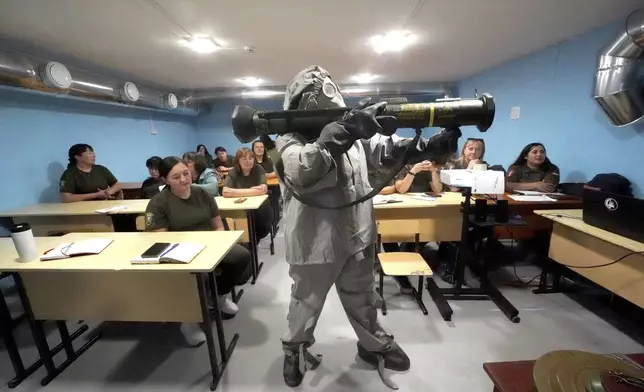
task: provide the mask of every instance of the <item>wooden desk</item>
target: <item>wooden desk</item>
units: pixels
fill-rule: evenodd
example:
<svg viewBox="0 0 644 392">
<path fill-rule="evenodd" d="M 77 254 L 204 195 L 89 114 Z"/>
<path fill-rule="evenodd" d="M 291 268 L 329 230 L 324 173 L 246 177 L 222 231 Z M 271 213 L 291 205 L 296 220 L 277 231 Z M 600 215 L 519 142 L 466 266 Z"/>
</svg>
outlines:
<svg viewBox="0 0 644 392">
<path fill-rule="evenodd" d="M 268 178 L 267 180 L 267 184 L 269 187 L 274 186 L 279 186 L 279 183 L 277 178 L 276 177 L 274 178 Z"/>
<path fill-rule="evenodd" d="M 257 196 L 247 197 L 245 201 L 241 203 L 234 203 L 238 198 L 231 198 L 217 197 L 215 198 L 221 214 L 225 218 L 230 218 L 233 222 L 234 227 L 228 228 L 231 230 L 242 230 L 244 233 L 241 241 L 249 243 L 253 264 L 253 278 L 252 282 L 254 285 L 261 270 L 264 264 L 259 262 L 255 224 L 256 224 L 255 213 L 268 198 L 268 195 Z"/>
<path fill-rule="evenodd" d="M 97 340 L 92 340 L 78 352 L 70 345 L 73 339 L 59 322 L 59 327 L 68 358 L 66 362 L 57 369 L 54 365 L 51 352 L 42 329 L 41 320 L 84 320 L 107 321 L 174 322 L 199 322 L 204 324 L 213 375 L 212 388 L 216 386 L 238 337 L 236 334 L 230 347 L 226 348 L 216 296 L 216 283 L 212 272 L 220 261 L 242 235 L 240 231 L 206 232 L 114 233 L 74 233 L 59 237 L 36 238 L 38 255 L 64 242 L 72 242 L 99 236 L 115 240 L 101 254 L 67 259 L 21 263 L 17 261 L 17 254 L 11 240 L 6 238 L 0 239 L 0 272 L 17 272 L 16 283 L 33 331 L 40 355 L 47 369 L 48 376 L 42 381 L 44 386 Z M 206 248 L 189 264 L 132 265 L 130 260 L 139 255 L 155 242 L 183 242 L 187 241 L 207 244 Z M 212 304 L 215 308 L 215 315 L 223 365 L 221 370 L 217 363 L 206 289 L 207 283 L 212 286 Z"/>
<path fill-rule="evenodd" d="M 576 209 L 581 207 L 582 202 L 580 198 L 562 199 L 555 202 L 534 202 L 516 201 L 509 197 L 510 193 L 491 195 L 499 200 L 507 200 L 509 207 L 509 213 L 521 215 L 524 220 L 528 223 L 528 227 L 518 227 L 508 228 L 500 227 L 495 229 L 496 236 L 499 238 L 511 238 L 520 239 L 533 238 L 536 231 L 543 230 L 551 230 L 552 226 L 552 222 L 543 219 L 535 215 L 533 211 L 545 209 L 549 210 L 562 209 Z M 474 199 L 485 198 L 485 196 L 475 194 Z M 496 201 L 488 199 L 488 204 L 494 204 Z"/>
<path fill-rule="evenodd" d="M 70 203 L 42 203 L 0 212 L 0 217 L 12 217 L 15 223 L 29 223 L 35 236 L 47 236 L 57 232 L 68 232 L 72 231 L 89 232 L 107 232 L 114 231 L 111 215 L 135 214 L 140 215 L 144 214 L 149 200 L 109 200 L 105 201 L 89 201 Z M 127 206 L 125 210 L 116 211 L 109 214 L 99 214 L 94 211 L 115 206 Z"/>
<path fill-rule="evenodd" d="M 584 223 L 582 219 L 582 210 L 541 210 L 534 213 L 553 222 L 554 221 L 550 241 L 549 257 L 556 262 L 568 265 L 585 267 L 610 263 L 631 252 L 644 252 L 644 244 Z M 569 268 L 592 281 L 618 295 L 639 306 L 644 308 L 644 255 L 632 255 L 615 264 L 608 266 L 596 268 Z"/>
<path fill-rule="evenodd" d="M 494 384 L 493 392 L 530 392 L 534 391 L 533 371 L 535 360 L 524 360 L 526 361 L 494 362 L 484 363 L 483 368 Z M 630 354 L 627 356 L 639 364 L 644 365 L 644 354 Z"/>
<path fill-rule="evenodd" d="M 121 183 L 122 193 L 123 191 L 123 196 L 125 200 L 129 200 L 140 199 L 142 182 L 128 182 L 126 183 Z"/>
<path fill-rule="evenodd" d="M 420 241 L 424 242 L 435 241 L 459 241 L 461 237 L 462 223 L 461 204 L 465 199 L 460 193 L 446 192 L 433 201 L 429 201 L 414 199 L 412 194 L 393 194 L 395 198 L 403 201 L 399 203 L 391 203 L 374 205 L 376 221 L 391 221 L 418 220 L 420 224 Z M 399 239 L 402 241 L 407 239 Z"/>
</svg>

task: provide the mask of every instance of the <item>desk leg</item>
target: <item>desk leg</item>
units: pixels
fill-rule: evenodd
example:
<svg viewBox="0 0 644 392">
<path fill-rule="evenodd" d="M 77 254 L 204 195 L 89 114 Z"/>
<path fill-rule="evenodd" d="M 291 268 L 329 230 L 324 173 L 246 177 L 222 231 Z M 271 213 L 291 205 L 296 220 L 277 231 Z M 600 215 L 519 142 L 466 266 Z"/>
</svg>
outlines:
<svg viewBox="0 0 644 392">
<path fill-rule="evenodd" d="M 253 277 L 252 284 L 255 284 L 263 266 L 263 263 L 260 263 L 258 257 L 258 252 L 256 232 L 256 215 L 254 211 L 247 211 L 247 217 L 249 234 L 250 248 L 253 265 Z"/>
<path fill-rule="evenodd" d="M 23 307 L 32 330 L 33 336 L 42 362 L 47 370 L 47 376 L 41 380 L 41 385 L 46 386 L 56 377 L 77 359 L 81 355 L 100 339 L 100 334 L 96 334 L 90 339 L 77 351 L 73 350 L 72 342 L 89 329 L 87 325 L 83 325 L 77 330 L 73 334 L 69 335 L 66 325 L 61 328 L 62 321 L 57 322 L 62 342 L 52 349 L 50 349 L 42 326 L 43 320 L 36 320 L 21 278 L 17 273 L 14 278 Z M 53 356 L 63 350 L 64 347 L 67 354 L 67 358 L 60 366 L 56 367 L 53 361 Z"/>
<path fill-rule="evenodd" d="M 221 314 L 217 300 L 217 286 L 213 274 L 207 273 L 196 275 L 197 284 L 203 320 L 203 328 L 206 335 L 206 339 L 209 353 L 211 369 L 213 379 L 209 388 L 214 391 L 216 389 L 235 347 L 240 334 L 235 334 L 227 349 L 226 345 Z M 214 337 L 212 331 L 212 323 L 208 306 L 208 296 L 206 288 L 206 282 L 210 282 L 211 293 L 214 310 L 214 318 L 222 360 L 221 365 L 218 365 L 215 346 Z"/>
</svg>

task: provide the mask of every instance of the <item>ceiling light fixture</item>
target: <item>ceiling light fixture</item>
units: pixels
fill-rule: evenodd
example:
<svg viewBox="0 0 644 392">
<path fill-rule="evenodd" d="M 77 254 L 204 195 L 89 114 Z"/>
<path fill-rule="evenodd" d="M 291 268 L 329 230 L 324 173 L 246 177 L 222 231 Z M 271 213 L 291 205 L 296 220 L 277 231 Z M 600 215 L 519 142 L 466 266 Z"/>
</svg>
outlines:
<svg viewBox="0 0 644 392">
<path fill-rule="evenodd" d="M 380 54 L 387 52 L 399 52 L 415 41 L 416 37 L 412 34 L 405 31 L 393 31 L 383 35 L 376 35 L 370 39 L 370 43 L 376 52 Z"/>
<path fill-rule="evenodd" d="M 263 83 L 263 81 L 261 78 L 251 77 L 244 77 L 242 78 L 238 78 L 237 81 L 249 87 L 256 87 Z"/>
<path fill-rule="evenodd" d="M 215 52 L 223 47 L 215 41 L 212 37 L 190 37 L 188 38 L 184 38 L 181 43 L 195 51 L 195 52 L 205 54 Z"/>
<path fill-rule="evenodd" d="M 285 93 L 283 91 L 267 90 L 253 90 L 251 91 L 243 91 L 242 93 L 242 97 L 255 98 L 264 98 L 282 95 Z"/>
<path fill-rule="evenodd" d="M 363 73 L 355 75 L 351 78 L 359 84 L 367 84 L 378 78 L 378 75 L 376 75 L 368 73 Z"/>
</svg>

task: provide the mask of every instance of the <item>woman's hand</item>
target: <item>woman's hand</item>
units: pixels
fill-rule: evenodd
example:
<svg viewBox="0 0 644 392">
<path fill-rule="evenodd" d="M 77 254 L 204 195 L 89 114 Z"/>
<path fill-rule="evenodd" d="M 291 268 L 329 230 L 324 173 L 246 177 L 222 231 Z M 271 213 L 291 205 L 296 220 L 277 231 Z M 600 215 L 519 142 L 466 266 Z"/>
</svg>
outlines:
<svg viewBox="0 0 644 392">
<path fill-rule="evenodd" d="M 554 185 L 546 182 L 541 181 L 534 184 L 537 191 L 543 192 L 545 193 L 549 193 L 554 191 L 555 187 Z"/>
<path fill-rule="evenodd" d="M 472 159 L 468 164 L 467 169 L 474 169 L 474 165 L 478 164 L 480 163 L 480 159 Z"/>
<path fill-rule="evenodd" d="M 431 171 L 435 171 L 437 170 L 435 166 L 429 161 L 425 160 L 427 161 L 423 161 L 416 164 L 410 169 L 410 173 L 415 174 L 413 175 L 420 173 L 418 172 Z"/>
</svg>

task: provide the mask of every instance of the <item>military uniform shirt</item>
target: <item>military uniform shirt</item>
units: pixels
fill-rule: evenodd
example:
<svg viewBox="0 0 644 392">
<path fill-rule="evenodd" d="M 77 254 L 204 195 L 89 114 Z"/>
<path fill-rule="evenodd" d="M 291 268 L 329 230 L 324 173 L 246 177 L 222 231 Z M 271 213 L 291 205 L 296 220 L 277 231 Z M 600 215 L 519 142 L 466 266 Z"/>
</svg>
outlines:
<svg viewBox="0 0 644 392">
<path fill-rule="evenodd" d="M 256 164 L 251 170 L 248 176 L 244 176 L 243 173 L 238 173 L 238 169 L 236 168 L 228 172 L 224 186 L 231 188 L 238 189 L 246 189 L 250 188 L 254 186 L 258 186 L 267 183 L 267 181 L 264 169 L 260 166 Z"/>
<path fill-rule="evenodd" d="M 543 181 L 554 185 L 558 185 L 560 180 L 560 175 L 558 167 L 554 165 L 551 166 L 550 170 L 546 171 L 539 169 L 532 169 L 526 165 L 513 165 L 509 168 L 506 180 L 510 182 L 521 183 L 527 183 Z"/>
<path fill-rule="evenodd" d="M 217 168 L 221 166 L 228 167 L 226 168 L 234 167 L 233 160 L 234 159 L 230 156 L 227 156 L 227 160 L 224 162 L 223 162 L 218 158 L 213 159 L 212 163 L 215 168 Z"/>
<path fill-rule="evenodd" d="M 170 187 L 166 186 L 163 191 L 154 196 L 150 201 L 146 209 L 145 223 L 147 231 L 153 231 L 161 229 L 167 229 L 170 231 L 207 231 L 214 230 L 212 223 L 212 219 L 220 215 L 217 205 L 214 198 L 209 196 L 207 192 L 199 187 L 193 185 L 191 188 L 191 193 L 188 199 L 182 199 L 172 193 Z"/>
<path fill-rule="evenodd" d="M 106 167 L 99 165 L 94 165 L 89 172 L 83 172 L 75 166 L 67 168 L 61 176 L 59 189 L 61 193 L 80 194 L 88 194 L 97 192 L 99 189 L 103 190 L 109 188 L 119 181 L 116 178 Z"/>
<path fill-rule="evenodd" d="M 432 172 L 430 171 L 421 171 L 416 174 L 407 192 L 410 193 L 414 193 L 431 192 Z M 398 181 L 403 180 L 409 172 L 412 166 L 407 165 L 398 175 L 395 180 Z"/>
<path fill-rule="evenodd" d="M 265 173 L 272 173 L 275 171 L 273 163 L 271 159 L 267 157 L 261 163 L 256 161 L 257 165 L 259 165 L 263 168 Z"/>
</svg>

